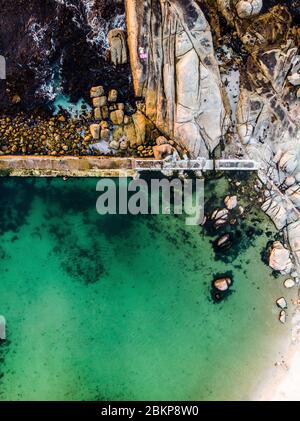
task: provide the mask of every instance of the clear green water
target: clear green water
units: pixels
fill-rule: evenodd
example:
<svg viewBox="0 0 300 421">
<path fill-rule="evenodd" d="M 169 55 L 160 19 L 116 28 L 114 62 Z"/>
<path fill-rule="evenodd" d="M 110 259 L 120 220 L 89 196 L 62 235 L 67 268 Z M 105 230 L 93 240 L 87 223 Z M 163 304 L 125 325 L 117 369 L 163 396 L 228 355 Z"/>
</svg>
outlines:
<svg viewBox="0 0 300 421">
<path fill-rule="evenodd" d="M 95 209 L 97 195 L 95 179 L 68 180 L 23 179 L 0 179 L 1 207 L 0 236 L 1 277 L 0 282 L 0 314 L 5 315 L 8 325 L 8 341 L 0 346 L 0 400 L 24 400 L 171 399 L 249 399 L 253 390 L 263 378 L 264 370 L 268 367 L 286 330 L 278 324 L 274 302 L 282 292 L 281 280 L 275 280 L 261 260 L 260 253 L 268 239 L 263 235 L 255 237 L 252 245 L 241 250 L 239 256 L 232 264 L 216 261 L 209 237 L 205 236 L 200 227 L 187 227 L 181 219 L 168 216 L 98 216 Z M 234 275 L 234 293 L 222 304 L 212 304 L 210 297 L 210 283 L 214 273 L 227 271 L 230 268 Z M 220 182 L 207 184 L 208 194 L 217 189 L 222 198 L 224 183 Z M 265 231 L 266 221 L 261 223 Z"/>
</svg>

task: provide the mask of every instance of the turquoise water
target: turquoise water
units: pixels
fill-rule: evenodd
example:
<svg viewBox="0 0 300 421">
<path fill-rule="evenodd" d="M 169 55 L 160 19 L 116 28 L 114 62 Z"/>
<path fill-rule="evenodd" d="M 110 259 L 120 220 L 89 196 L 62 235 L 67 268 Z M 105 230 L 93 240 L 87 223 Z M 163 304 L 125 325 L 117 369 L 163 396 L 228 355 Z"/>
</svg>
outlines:
<svg viewBox="0 0 300 421">
<path fill-rule="evenodd" d="M 78 117 L 82 114 L 83 110 L 82 111 L 82 106 L 85 106 L 85 110 L 89 112 L 92 110 L 91 106 L 85 102 L 82 98 L 76 103 L 72 103 L 69 96 L 62 94 L 58 94 L 55 98 L 54 105 L 53 103 L 54 109 L 54 115 L 59 113 L 61 110 L 61 108 L 69 112 L 69 114 L 73 117 Z"/>
<path fill-rule="evenodd" d="M 202 228 L 186 226 L 183 219 L 172 216 L 99 216 L 94 209 L 97 197 L 95 179 L 73 179 L 65 182 L 60 179 L 0 179 L 1 204 L 0 243 L 1 269 L 0 292 L 0 313 L 6 316 L 8 327 L 8 341 L 0 346 L 0 400 L 48 400 L 183 399 L 249 399 L 257 384 L 263 380 L 264 372 L 278 355 L 278 345 L 288 329 L 278 323 L 274 301 L 282 292 L 282 280 L 273 278 L 269 270 L 261 260 L 260 253 L 268 239 L 263 233 L 241 244 L 239 256 L 230 263 L 215 259 L 210 237 L 204 234 Z M 223 303 L 215 304 L 210 299 L 210 284 L 214 273 L 223 273 L 229 270 L 233 272 L 234 280 L 233 293 Z M 207 195 L 216 190 L 220 196 L 225 193 L 223 181 L 207 183 Z M 270 226 L 259 212 L 260 226 L 264 231 L 270 230 Z"/>
</svg>

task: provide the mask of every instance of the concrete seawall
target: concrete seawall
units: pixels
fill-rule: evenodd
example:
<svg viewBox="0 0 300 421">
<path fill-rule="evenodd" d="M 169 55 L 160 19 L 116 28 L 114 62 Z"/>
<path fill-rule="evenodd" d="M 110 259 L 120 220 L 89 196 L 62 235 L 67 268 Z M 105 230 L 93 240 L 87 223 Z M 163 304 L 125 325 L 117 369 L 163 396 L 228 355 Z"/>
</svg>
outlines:
<svg viewBox="0 0 300 421">
<path fill-rule="evenodd" d="M 212 160 L 201 158 L 194 160 L 174 160 L 176 161 L 161 160 L 130 158 L 83 156 L 85 157 L 64 156 L 60 157 L 44 156 L 0 156 L 0 176 L 22 176 L 53 177 L 57 176 L 80 177 L 132 177 L 141 171 L 228 171 L 256 171 L 260 168 L 257 162 L 250 160 L 225 159 L 217 160 Z"/>
<path fill-rule="evenodd" d="M 0 156 L 0 176 L 30 176 L 45 177 L 49 176 L 88 177 L 111 177 L 126 176 L 131 177 L 135 175 L 134 164 L 134 159 L 130 158 L 96 157 L 73 157 L 69 156 L 60 157 L 38 156 Z"/>
</svg>

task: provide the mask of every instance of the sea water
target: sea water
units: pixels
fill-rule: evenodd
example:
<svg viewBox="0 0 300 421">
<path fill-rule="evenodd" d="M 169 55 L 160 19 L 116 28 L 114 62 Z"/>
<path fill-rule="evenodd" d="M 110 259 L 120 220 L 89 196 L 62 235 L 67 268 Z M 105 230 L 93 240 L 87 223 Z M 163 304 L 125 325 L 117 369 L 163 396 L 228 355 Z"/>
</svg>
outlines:
<svg viewBox="0 0 300 421">
<path fill-rule="evenodd" d="M 1 267 L 0 290 L 0 312 L 7 320 L 7 341 L 0 343 L 0 400 L 182 400 L 249 399 L 269 368 L 279 357 L 279 347 L 289 328 L 279 324 L 275 300 L 283 294 L 282 278 L 275 279 L 260 257 L 273 227 L 258 210 L 255 217 L 259 234 L 248 238 L 248 228 L 253 222 L 245 220 L 233 248 L 240 251 L 226 260 L 215 256 L 211 239 L 200 226 L 186 226 L 183 218 L 167 215 L 146 216 L 114 215 L 99 216 L 96 211 L 96 179 L 0 179 L 0 247 Z M 211 281 L 215 275 L 229 272 L 234 278 L 233 293 L 217 305 L 211 300 Z M 226 183 L 221 180 L 206 183 L 207 195 L 214 194 L 220 202 L 226 193 Z"/>
</svg>

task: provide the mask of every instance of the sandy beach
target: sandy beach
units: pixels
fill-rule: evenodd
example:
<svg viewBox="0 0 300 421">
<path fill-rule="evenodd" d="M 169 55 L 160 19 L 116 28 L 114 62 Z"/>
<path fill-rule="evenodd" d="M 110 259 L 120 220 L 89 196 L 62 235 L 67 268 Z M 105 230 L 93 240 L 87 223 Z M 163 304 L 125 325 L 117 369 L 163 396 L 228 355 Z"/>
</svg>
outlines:
<svg viewBox="0 0 300 421">
<path fill-rule="evenodd" d="M 285 345 L 281 354 L 282 358 L 274 363 L 274 366 L 267 375 L 266 379 L 258 389 L 254 396 L 253 400 L 266 401 L 300 401 L 300 310 L 299 305 L 292 318 L 290 327 L 291 337 L 290 342 Z"/>
</svg>

